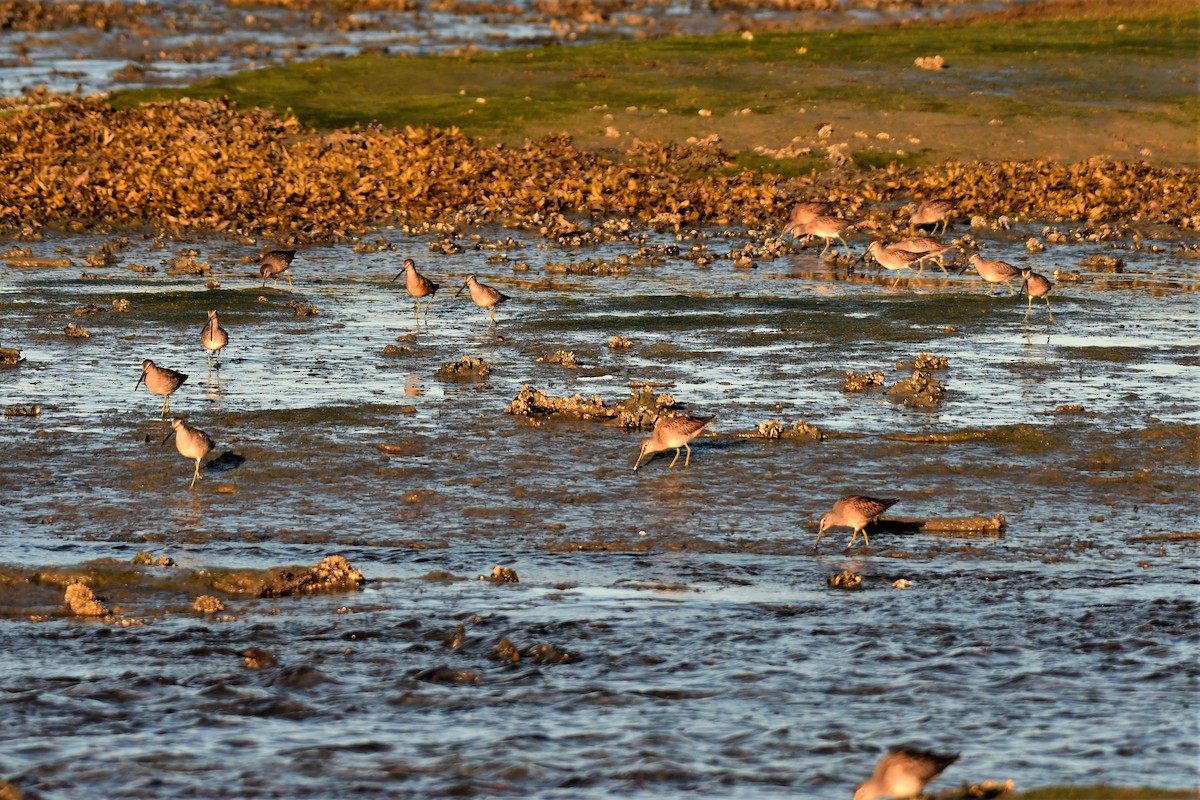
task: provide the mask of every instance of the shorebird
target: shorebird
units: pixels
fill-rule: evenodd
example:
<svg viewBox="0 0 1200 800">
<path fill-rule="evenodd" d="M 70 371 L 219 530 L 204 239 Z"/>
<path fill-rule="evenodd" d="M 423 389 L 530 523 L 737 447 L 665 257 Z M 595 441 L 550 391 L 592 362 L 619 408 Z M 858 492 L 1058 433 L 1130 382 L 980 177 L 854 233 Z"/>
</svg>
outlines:
<svg viewBox="0 0 1200 800">
<path fill-rule="evenodd" d="M 942 199 L 923 201 L 910 218 L 910 227 L 914 229 L 928 225 L 933 225 L 936 234 L 939 222 L 942 226 L 942 233 L 945 233 L 948 224 L 948 220 L 954 210 L 954 202 Z"/>
<path fill-rule="evenodd" d="M 168 368 L 158 366 L 152 361 L 147 359 L 142 362 L 142 373 L 135 385 L 135 391 L 144 382 L 150 392 L 164 396 L 162 415 L 163 420 L 169 408 L 169 396 L 187 381 L 187 375 Z"/>
<path fill-rule="evenodd" d="M 958 759 L 958 754 L 942 754 L 906 748 L 899 748 L 884 755 L 875 767 L 872 777 L 857 787 L 854 796 L 854 800 L 873 800 L 886 797 L 902 800 L 920 795 L 926 785 L 938 777 L 943 770 Z"/>
<path fill-rule="evenodd" d="M 405 286 L 408 293 L 415 301 L 415 312 L 419 317 L 420 309 L 420 299 L 428 297 L 425 309 L 426 316 L 434 295 L 441 285 L 431 281 L 416 270 L 414 259 L 408 258 L 403 263 L 402 270 L 391 280 L 396 281 L 401 275 L 405 275 Z"/>
<path fill-rule="evenodd" d="M 214 443 L 210 436 L 202 430 L 187 425 L 182 418 L 177 417 L 172 420 L 172 429 L 163 440 L 162 446 L 174 435 L 176 442 L 176 448 L 180 454 L 189 459 L 194 459 L 195 467 L 192 481 L 189 488 L 194 488 L 195 482 L 201 479 L 199 472 L 200 461 L 212 450 Z"/>
<path fill-rule="evenodd" d="M 287 274 L 290 289 L 293 285 L 289 267 L 296 254 L 296 250 L 274 250 L 266 253 L 260 258 L 260 276 L 263 280 L 262 286 L 265 287 L 265 280 L 272 277 L 276 288 L 278 284 L 278 276 L 283 273 Z"/>
<path fill-rule="evenodd" d="M 850 249 L 846 240 L 842 237 L 842 233 L 849 228 L 850 224 L 847 220 L 825 215 L 821 215 L 813 218 L 803 226 L 802 232 L 806 235 L 813 235 L 825 240 L 825 246 L 818 258 L 823 257 L 830 247 L 835 239 L 842 242 L 846 249 L 848 258 L 850 258 Z"/>
<path fill-rule="evenodd" d="M 1050 323 L 1054 320 L 1047 295 L 1053 290 L 1053 284 L 1045 277 L 1033 271 L 1027 267 L 1020 270 L 1023 280 L 1021 288 L 1028 296 L 1027 312 L 1024 319 L 1027 320 L 1032 308 L 1032 301 L 1034 297 L 1043 297 L 1047 306 Z"/>
<path fill-rule="evenodd" d="M 655 453 L 674 448 L 677 452 L 668 469 L 672 469 L 677 460 L 681 449 L 686 449 L 685 468 L 690 464 L 690 442 L 715 420 L 715 416 L 697 417 L 686 415 L 660 416 L 653 429 L 651 437 L 642 441 L 634 468 L 636 472 L 644 458 Z"/>
<path fill-rule="evenodd" d="M 943 255 L 955 247 L 936 239 L 924 237 L 912 237 L 888 245 L 886 249 L 919 253 L 920 257 L 917 261 L 918 267 L 917 276 L 923 272 L 923 261 L 927 259 L 935 261 L 946 275 L 949 274 L 945 267 Z"/>
<path fill-rule="evenodd" d="M 510 299 L 510 298 L 492 287 L 477 281 L 474 274 L 468 274 L 464 284 L 456 293 L 456 297 L 461 295 L 462 291 L 469 289 L 471 299 L 480 307 L 490 310 L 490 323 L 495 324 L 494 312 L 497 305 Z"/>
<path fill-rule="evenodd" d="M 840 526 L 853 528 L 853 534 L 847 548 L 851 547 L 861 531 L 865 544 L 869 547 L 869 540 L 864 529 L 885 511 L 897 503 L 898 499 L 878 499 L 866 496 L 852 495 L 840 499 L 834 503 L 833 510 L 821 516 L 817 540 L 814 544 L 814 550 L 819 544 L 820 538 L 826 529 Z"/>
<path fill-rule="evenodd" d="M 960 273 L 973 266 L 981 278 L 988 284 L 1005 283 L 1010 290 L 1010 296 L 1015 293 L 1011 280 L 1021 274 L 1020 269 L 1004 261 L 983 258 L 976 252 L 970 256 L 967 264 Z M 988 292 L 990 295 L 992 288 L 989 284 Z"/>
<path fill-rule="evenodd" d="M 801 235 L 806 235 L 803 229 L 817 217 L 826 214 L 831 207 L 829 203 L 817 201 L 801 202 L 793 207 L 789 221 L 783 229 L 782 235 L 790 235 L 795 238 Z"/>
<path fill-rule="evenodd" d="M 913 275 L 913 264 L 920 260 L 922 254 L 904 250 L 886 247 L 879 241 L 872 241 L 867 250 L 859 260 L 869 253 L 883 268 L 897 273 L 896 281 L 893 286 L 898 285 L 900 278 L 900 271 L 907 269 L 910 273 L 910 279 Z"/>
<path fill-rule="evenodd" d="M 209 367 L 213 368 L 213 359 L 215 354 L 217 361 L 217 367 L 219 368 L 220 351 L 228 345 L 228 334 L 219 324 L 216 310 L 208 310 L 208 320 L 201 333 L 201 342 L 207 353 Z"/>
</svg>

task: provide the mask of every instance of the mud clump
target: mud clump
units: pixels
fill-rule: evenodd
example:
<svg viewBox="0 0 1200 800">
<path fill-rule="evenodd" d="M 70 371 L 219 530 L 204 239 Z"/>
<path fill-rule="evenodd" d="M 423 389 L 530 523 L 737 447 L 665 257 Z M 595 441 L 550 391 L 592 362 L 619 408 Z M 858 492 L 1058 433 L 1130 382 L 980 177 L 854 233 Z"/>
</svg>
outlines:
<svg viewBox="0 0 1200 800">
<path fill-rule="evenodd" d="M 1094 254 L 1085 259 L 1080 262 L 1080 266 L 1092 269 L 1094 272 L 1116 274 L 1123 273 L 1125 269 L 1125 262 L 1123 258 L 1106 256 L 1099 254 Z"/>
<path fill-rule="evenodd" d="M 102 313 L 106 310 L 93 304 L 89 304 L 78 308 L 73 311 L 73 315 L 77 317 L 89 316 Z"/>
<path fill-rule="evenodd" d="M 637 430 L 651 429 L 664 412 L 676 410 L 676 404 L 672 395 L 668 393 L 655 393 L 650 386 L 641 386 L 638 391 L 619 405 L 620 412 L 618 417 L 621 427 L 628 430 L 639 429 Z"/>
<path fill-rule="evenodd" d="M 0 365 L 9 366 L 18 364 L 21 360 L 20 350 L 14 348 L 0 347 Z"/>
<path fill-rule="evenodd" d="M 827 578 L 827 587 L 848 591 L 857 590 L 861 588 L 862 580 L 861 576 L 848 570 L 844 570 L 836 574 L 832 575 Z"/>
<path fill-rule="evenodd" d="M 630 349 L 633 347 L 633 342 L 628 337 L 614 336 L 611 337 L 608 347 L 613 350 Z"/>
<path fill-rule="evenodd" d="M 434 375 L 439 378 L 454 380 L 469 379 L 479 379 L 486 378 L 490 373 L 493 367 L 492 363 L 479 358 L 464 355 L 459 361 L 445 363 Z"/>
<path fill-rule="evenodd" d="M 769 420 L 759 424 L 756 428 L 756 435 L 767 439 L 795 439 L 817 441 L 823 441 L 826 436 L 814 425 L 798 420 L 787 428 L 781 423 L 775 420 Z"/>
<path fill-rule="evenodd" d="M 210 273 L 211 269 L 210 263 L 197 261 L 194 256 L 188 255 L 184 255 L 176 258 L 168 263 L 167 275 L 191 275 L 207 277 Z"/>
<path fill-rule="evenodd" d="M 554 353 L 541 355 L 537 356 L 535 361 L 542 363 L 558 364 L 567 369 L 577 369 L 578 365 L 574 351 L 559 350 Z"/>
<path fill-rule="evenodd" d="M 901 370 L 906 369 L 910 369 L 928 372 L 949 368 L 948 358 L 944 356 L 937 356 L 930 353 L 923 352 L 918 354 L 917 358 L 912 362 L 897 362 L 896 368 Z"/>
<path fill-rule="evenodd" d="M 82 339 L 86 339 L 91 337 L 90 331 L 85 328 L 74 323 L 68 323 L 64 330 L 65 335 L 70 338 Z"/>
<path fill-rule="evenodd" d="M 246 669 L 255 670 L 273 668 L 278 666 L 278 658 L 274 653 L 260 648 L 250 648 L 242 653 L 243 659 L 243 664 Z"/>
<path fill-rule="evenodd" d="M 495 584 L 510 583 L 520 583 L 516 571 L 510 568 L 497 565 L 493 569 L 490 575 L 486 576 L 482 575 L 478 576 L 478 580 L 484 581 L 488 581 Z"/>
<path fill-rule="evenodd" d="M 64 599 L 73 614 L 77 616 L 107 616 L 112 612 L 98 600 L 90 588 L 84 584 L 76 582 L 68 585 L 65 591 Z"/>
<path fill-rule="evenodd" d="M 20 406 L 20 405 L 4 408 L 3 415 L 7 417 L 41 417 L 41 404 L 32 404 L 28 406 Z"/>
<path fill-rule="evenodd" d="M 130 563 L 134 565 L 156 566 L 163 567 L 172 567 L 176 566 L 176 562 L 172 559 L 164 555 L 157 558 L 149 551 L 140 551 L 130 559 Z"/>
<path fill-rule="evenodd" d="M 938 405 L 944 397 L 945 391 L 943 383 L 925 372 L 916 369 L 910 378 L 898 382 L 887 389 L 884 393 L 889 396 L 901 399 L 904 405 L 911 407 L 930 407 Z"/>
<path fill-rule="evenodd" d="M 287 303 L 282 304 L 283 307 L 292 309 L 297 317 L 306 317 L 315 316 L 319 314 L 317 306 L 301 303 L 298 301 L 292 301 Z"/>
<path fill-rule="evenodd" d="M 222 612 L 225 608 L 224 604 L 217 598 L 209 595 L 203 595 L 196 598 L 193 604 L 193 610 L 198 613 L 207 614 Z"/>
<path fill-rule="evenodd" d="M 127 313 L 132 311 L 132 304 L 128 299 L 122 298 L 113 299 L 113 311 L 117 313 Z"/>
<path fill-rule="evenodd" d="M 865 391 L 868 388 L 874 386 L 883 387 L 885 383 L 885 379 L 883 373 L 878 371 L 874 371 L 861 375 L 853 371 L 847 371 L 842 386 L 842 391 L 849 393 L 857 393 Z"/>
<path fill-rule="evenodd" d="M 298 571 L 291 568 L 271 569 L 263 573 L 243 573 L 235 571 L 219 575 L 213 575 L 210 585 L 216 590 L 231 594 L 249 594 L 264 598 L 339 592 L 356 590 L 366 581 L 362 573 L 355 569 L 341 555 L 330 555 L 311 568 Z"/>
</svg>

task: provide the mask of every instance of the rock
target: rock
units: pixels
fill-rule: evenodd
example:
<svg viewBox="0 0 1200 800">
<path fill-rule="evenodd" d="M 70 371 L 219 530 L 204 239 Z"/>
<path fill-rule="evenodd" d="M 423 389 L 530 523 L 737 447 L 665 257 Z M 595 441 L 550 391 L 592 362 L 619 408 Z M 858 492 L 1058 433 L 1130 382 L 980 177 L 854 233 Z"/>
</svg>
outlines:
<svg viewBox="0 0 1200 800">
<path fill-rule="evenodd" d="M 482 359 L 464 355 L 459 361 L 446 363 L 435 373 L 436 377 L 447 379 L 459 379 L 486 378 L 491 372 L 493 364 Z"/>
<path fill-rule="evenodd" d="M 224 610 L 224 605 L 218 598 L 208 595 L 203 595 L 196 598 L 193 604 L 193 609 L 199 613 L 216 613 Z"/>
<path fill-rule="evenodd" d="M 844 570 L 827 578 L 827 585 L 831 588 L 846 590 L 855 590 L 860 589 L 862 581 L 862 577 L 848 570 Z"/>
<path fill-rule="evenodd" d="M 66 335 L 71 338 L 90 338 L 91 334 L 87 329 L 74 323 L 69 323 L 64 330 Z"/>
<path fill-rule="evenodd" d="M 91 589 L 84 584 L 76 582 L 68 585 L 65 592 L 65 601 L 70 608 L 72 613 L 78 616 L 105 616 L 111 613 L 95 596 Z"/>
</svg>

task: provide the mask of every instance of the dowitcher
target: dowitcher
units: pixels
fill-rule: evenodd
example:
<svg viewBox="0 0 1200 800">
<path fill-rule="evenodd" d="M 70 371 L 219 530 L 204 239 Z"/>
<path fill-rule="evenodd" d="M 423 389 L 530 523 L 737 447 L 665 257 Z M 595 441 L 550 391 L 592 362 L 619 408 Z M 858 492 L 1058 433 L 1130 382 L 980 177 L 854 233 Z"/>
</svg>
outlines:
<svg viewBox="0 0 1200 800">
<path fill-rule="evenodd" d="M 910 271 L 910 278 L 914 275 L 913 265 L 920 260 L 922 254 L 900 249 L 886 247 L 879 241 L 872 241 L 865 253 L 872 255 L 876 261 L 884 268 L 897 273 L 896 281 L 893 286 L 898 285 L 900 278 L 900 272 L 906 269 Z"/>
<path fill-rule="evenodd" d="M 925 786 L 939 776 L 947 767 L 958 759 L 958 754 L 941 754 L 907 748 L 899 748 L 884 755 L 875 768 L 872 777 L 857 787 L 854 796 L 854 800 L 875 800 L 879 798 L 889 797 L 899 800 L 916 797 L 922 793 Z"/>
<path fill-rule="evenodd" d="M 942 199 L 923 201 L 910 218 L 910 226 L 914 229 L 928 225 L 933 225 L 935 234 L 940 222 L 943 234 L 948 226 L 948 221 L 954 210 L 954 202 Z"/>
<path fill-rule="evenodd" d="M 1040 274 L 1033 272 L 1031 268 L 1026 267 L 1021 269 L 1023 281 L 1021 289 L 1027 293 L 1028 298 L 1027 312 L 1024 319 L 1027 320 L 1032 308 L 1032 301 L 1034 297 L 1041 297 L 1045 300 L 1048 311 L 1048 321 L 1052 322 L 1053 318 L 1048 297 L 1053 288 L 1052 282 Z"/>
<path fill-rule="evenodd" d="M 144 382 L 150 392 L 164 396 L 162 415 L 163 420 L 169 408 L 169 396 L 187 381 L 187 375 L 168 368 L 158 366 L 152 361 L 147 359 L 142 362 L 142 373 L 135 385 L 135 391 Z"/>
<path fill-rule="evenodd" d="M 808 235 L 813 235 L 825 240 L 825 246 L 818 258 L 823 257 L 835 240 L 840 241 L 846 248 L 847 258 L 850 258 L 850 249 L 846 241 L 841 234 L 848 229 L 850 224 L 847 220 L 825 215 L 815 217 L 803 227 L 803 234 Z"/>
<path fill-rule="evenodd" d="M 228 334 L 219 324 L 216 310 L 208 310 L 208 320 L 201 333 L 201 342 L 207 353 L 209 368 L 213 366 L 214 354 L 217 360 L 217 367 L 219 368 L 220 351 L 228 345 Z"/>
<path fill-rule="evenodd" d="M 782 235 L 790 235 L 794 238 L 803 235 L 807 236 L 804 230 L 816 217 L 827 214 L 830 208 L 830 203 L 816 201 L 798 203 L 792 210 L 789 221 L 783 229 Z"/>
<path fill-rule="evenodd" d="M 189 488 L 194 488 L 195 482 L 200 479 L 199 468 L 201 460 L 212 450 L 214 443 L 210 436 L 202 430 L 187 425 L 182 418 L 177 417 L 172 420 L 172 429 L 163 440 L 162 446 L 174 435 L 176 442 L 176 448 L 180 454 L 189 459 L 194 459 L 195 467 L 192 481 Z"/>
<path fill-rule="evenodd" d="M 634 467 L 634 472 L 638 469 L 643 459 L 652 454 L 673 448 L 677 453 L 667 469 L 671 469 L 677 461 L 681 449 L 686 449 L 685 468 L 690 464 L 690 442 L 715 420 L 715 416 L 697 417 L 686 415 L 660 416 L 655 425 L 650 438 L 644 439 L 641 443 L 639 454 Z"/>
<path fill-rule="evenodd" d="M 431 281 L 416 270 L 414 260 L 408 257 L 403 263 L 402 270 L 391 280 L 396 281 L 401 275 L 405 275 L 405 286 L 408 293 L 415 301 L 415 312 L 419 317 L 420 311 L 420 302 L 422 298 L 428 297 L 425 308 L 426 317 L 429 306 L 440 285 Z"/>
<path fill-rule="evenodd" d="M 263 280 L 262 286 L 265 287 L 265 280 L 272 277 L 276 288 L 278 284 L 278 276 L 286 272 L 290 289 L 293 285 L 292 278 L 289 268 L 296 254 L 296 250 L 274 250 L 266 253 L 260 258 L 260 276 Z"/>
<path fill-rule="evenodd" d="M 464 285 L 459 289 L 455 296 L 461 295 L 462 291 L 469 289 L 471 299 L 480 307 L 490 310 L 490 323 L 495 324 L 494 312 L 497 305 L 510 299 L 510 298 L 492 287 L 479 282 L 473 274 L 468 274 L 466 278 Z"/>
<path fill-rule="evenodd" d="M 820 518 L 818 537 L 814 549 L 819 545 L 820 538 L 826 529 L 834 527 L 850 527 L 854 530 L 847 548 L 851 547 L 861 531 L 865 544 L 869 547 L 869 541 L 865 528 L 885 511 L 897 503 L 898 499 L 878 499 L 866 496 L 852 495 L 840 499 L 835 502 L 832 511 L 826 513 Z"/>
<path fill-rule="evenodd" d="M 972 265 L 983 280 L 988 284 L 1005 283 L 1010 290 L 1010 296 L 1015 293 L 1011 280 L 1021 274 L 1020 269 L 1004 261 L 983 258 L 977 252 L 969 257 L 967 265 L 961 270 L 964 271 Z M 989 284 L 988 292 L 990 295 L 992 288 Z"/>
<path fill-rule="evenodd" d="M 921 257 L 917 259 L 918 269 L 917 276 L 923 272 L 923 263 L 926 259 L 935 261 L 946 275 L 948 275 L 944 262 L 943 255 L 954 248 L 950 245 L 936 239 L 925 237 L 912 237 L 888 245 L 886 249 L 919 253 Z"/>
</svg>

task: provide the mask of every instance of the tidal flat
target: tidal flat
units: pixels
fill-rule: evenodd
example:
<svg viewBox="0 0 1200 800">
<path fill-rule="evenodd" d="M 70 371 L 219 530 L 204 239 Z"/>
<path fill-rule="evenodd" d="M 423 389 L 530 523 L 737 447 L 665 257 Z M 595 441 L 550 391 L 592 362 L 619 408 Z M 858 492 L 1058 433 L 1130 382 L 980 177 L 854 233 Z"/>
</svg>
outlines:
<svg viewBox="0 0 1200 800">
<path fill-rule="evenodd" d="M 1088 72 L 1022 71 L 1022 81 L 1103 83 L 1119 116 L 1140 126 L 1124 152 L 1073 135 L 1091 115 L 1065 90 L 1007 120 L 1033 131 L 1075 116 L 1051 151 L 1020 135 L 969 139 L 939 116 L 909 119 L 846 106 L 770 143 L 761 136 L 780 120 L 764 104 L 745 114 L 699 87 L 687 102 L 714 115 L 601 109 L 587 92 L 613 81 L 763 76 L 751 48 L 832 62 L 795 31 L 630 44 L 628 73 L 620 46 L 444 57 L 522 98 L 557 70 L 582 93 L 559 117 L 532 115 L 499 137 L 495 98 L 466 83 L 459 131 L 433 112 L 441 85 L 417 79 L 402 116 L 374 126 L 370 104 L 336 121 L 317 106 L 384 65 L 414 77 L 449 61 L 371 57 L 255 71 L 176 93 L 79 99 L 37 92 L 5 102 L 0 195 L 0 596 L 0 797 L 633 797 L 848 798 L 887 748 L 905 744 L 961 754 L 929 791 L 947 797 L 1196 798 L 1200 780 L 1195 496 L 1200 485 L 1198 202 L 1185 53 L 1196 11 L 1167 1 L 1129 12 L 1065 5 L 1076 15 L 1019 28 L 1052 62 L 1084 55 Z M 960 121 L 992 113 L 981 78 L 1031 61 L 982 22 L 909 30 L 918 55 L 969 33 L 941 76 L 969 97 Z M 921 198 L 955 196 L 948 266 L 901 279 L 858 257 L 872 239 L 898 239 Z M 793 203 L 815 198 L 857 222 L 835 256 L 781 233 Z M 673 469 L 669 450 L 633 469 L 639 443 L 662 410 L 718 417 Z M 904 38 L 900 28 L 820 35 L 857 54 L 874 98 L 889 73 L 943 113 L 878 44 Z M 864 543 L 835 528 L 814 548 L 819 516 L 853 492 L 899 499 Z M 982 282 L 965 260 L 977 251 L 1052 279 L 1051 306 Z M 191 491 L 192 463 L 164 441 L 174 414 L 216 441 Z M 188 374 L 163 420 L 162 398 L 135 387 L 143 358 Z M 440 286 L 426 316 L 395 279 L 406 257 Z M 469 273 L 507 295 L 494 323 L 459 290 Z M 295 247 L 292 287 L 257 277 L 261 252 Z M 199 339 L 209 309 L 217 309 L 231 343 L 211 369 Z M 900 157 L 874 131 L 931 143 Z M 1139 78 L 1163 67 L 1162 94 L 1136 96 Z M 795 87 L 773 100 L 782 111 L 810 105 Z M 976 529 L 922 520 L 994 520 Z M 578 135 L 519 142 L 570 125 Z"/>
</svg>

